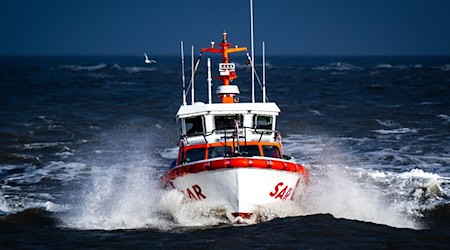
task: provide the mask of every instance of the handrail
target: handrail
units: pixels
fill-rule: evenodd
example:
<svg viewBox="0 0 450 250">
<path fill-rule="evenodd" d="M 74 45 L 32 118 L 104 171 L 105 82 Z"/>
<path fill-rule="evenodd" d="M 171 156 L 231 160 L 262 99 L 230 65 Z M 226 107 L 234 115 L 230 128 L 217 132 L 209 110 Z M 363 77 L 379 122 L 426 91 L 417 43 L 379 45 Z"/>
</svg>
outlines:
<svg viewBox="0 0 450 250">
<path fill-rule="evenodd" d="M 277 130 L 264 129 L 260 129 L 252 127 L 242 127 L 237 131 L 244 133 L 244 137 L 239 137 L 242 138 L 246 138 L 246 133 L 247 129 L 250 130 L 255 133 L 262 134 L 279 133 L 279 131 Z M 224 134 L 227 134 L 227 131 L 230 132 L 235 129 L 213 129 L 213 130 L 206 132 L 200 132 L 192 133 L 188 135 L 182 135 L 182 137 L 186 137 L 186 138 L 194 136 L 198 136 L 200 135 L 205 136 L 203 137 L 209 136 L 219 131 L 224 131 Z M 232 137 L 227 137 L 230 138 Z"/>
</svg>

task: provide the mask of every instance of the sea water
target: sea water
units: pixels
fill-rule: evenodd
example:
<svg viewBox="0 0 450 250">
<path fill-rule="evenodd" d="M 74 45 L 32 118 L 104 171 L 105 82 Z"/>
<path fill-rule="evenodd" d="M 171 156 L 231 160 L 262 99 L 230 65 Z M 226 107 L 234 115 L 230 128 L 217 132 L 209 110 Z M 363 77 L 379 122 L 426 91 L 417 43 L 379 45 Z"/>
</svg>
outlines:
<svg viewBox="0 0 450 250">
<path fill-rule="evenodd" d="M 282 111 L 276 126 L 282 132 L 284 151 L 310 170 L 311 182 L 306 192 L 294 202 L 276 207 L 261 208 L 258 219 L 253 225 L 239 226 L 230 224 L 224 216 L 226 209 L 208 204 L 186 204 L 178 192 L 159 190 L 158 179 L 177 155 L 178 129 L 174 118 L 182 99 L 180 65 L 178 57 L 167 56 L 154 59 L 159 63 L 146 65 L 140 57 L 0 57 L 0 241 L 4 247 L 152 247 L 207 247 L 234 248 L 238 247 L 289 248 L 351 247 L 368 246 L 379 248 L 394 247 L 448 247 L 450 236 L 448 228 L 450 220 L 450 57 L 268 57 L 266 66 L 268 99 L 279 104 Z M 231 58 L 236 64 L 239 78 L 234 81 L 241 89 L 240 102 L 249 102 L 251 98 L 250 70 L 245 63 L 245 58 Z M 196 101 L 207 102 L 206 71 L 201 67 L 196 76 Z M 261 100 L 260 84 L 256 83 L 256 99 Z M 213 66 L 219 63 L 220 58 L 213 58 Z M 262 72 L 261 64 L 257 64 L 257 71 Z M 213 80 L 214 89 L 220 84 Z"/>
</svg>

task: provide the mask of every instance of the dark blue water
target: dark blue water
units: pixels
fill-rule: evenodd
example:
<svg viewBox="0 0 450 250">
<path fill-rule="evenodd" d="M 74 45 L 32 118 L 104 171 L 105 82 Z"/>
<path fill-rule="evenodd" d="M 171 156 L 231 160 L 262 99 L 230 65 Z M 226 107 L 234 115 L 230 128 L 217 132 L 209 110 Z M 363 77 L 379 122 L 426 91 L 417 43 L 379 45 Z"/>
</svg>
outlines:
<svg viewBox="0 0 450 250">
<path fill-rule="evenodd" d="M 282 133 L 285 150 L 311 171 L 311 185 L 300 201 L 301 212 L 289 206 L 261 211 L 260 223 L 246 226 L 231 225 L 221 216 L 221 212 L 190 204 L 182 204 L 177 193 L 158 190 L 158 179 L 176 156 L 178 132 L 174 117 L 181 102 L 181 82 L 179 57 L 154 58 L 158 63 L 146 66 L 140 57 L 0 57 L 0 240 L 2 247 L 36 248 L 88 247 L 97 248 L 199 247 L 236 248 L 355 248 L 363 246 L 374 248 L 449 248 L 450 234 L 450 57 L 268 57 L 267 80 L 269 99 L 278 103 L 282 111 L 277 127 Z M 241 90 L 240 102 L 250 101 L 250 72 L 242 58 L 237 57 L 238 84 Z M 206 102 L 206 72 L 201 68 L 196 79 L 196 101 Z M 257 90 L 257 100 L 262 98 Z"/>
</svg>

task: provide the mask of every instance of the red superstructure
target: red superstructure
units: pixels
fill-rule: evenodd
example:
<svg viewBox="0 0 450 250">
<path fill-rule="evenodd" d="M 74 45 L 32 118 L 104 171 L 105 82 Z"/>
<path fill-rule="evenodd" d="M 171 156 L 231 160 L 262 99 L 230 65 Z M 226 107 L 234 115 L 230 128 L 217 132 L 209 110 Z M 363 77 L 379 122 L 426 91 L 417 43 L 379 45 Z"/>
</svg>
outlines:
<svg viewBox="0 0 450 250">
<path fill-rule="evenodd" d="M 202 48 L 200 52 L 220 53 L 222 56 L 222 62 L 219 66 L 219 71 L 221 71 L 219 78 L 223 83 L 224 86 L 229 86 L 229 83 L 238 77 L 235 72 L 234 64 L 229 64 L 229 54 L 231 53 L 247 51 L 247 47 L 230 47 L 233 45 L 227 41 L 227 33 L 223 31 L 223 38 L 222 42 L 217 45 L 222 48 L 215 48 L 213 41 L 210 48 Z M 222 100 L 223 103 L 234 103 L 235 99 L 233 94 L 224 94 L 219 96 Z"/>
</svg>

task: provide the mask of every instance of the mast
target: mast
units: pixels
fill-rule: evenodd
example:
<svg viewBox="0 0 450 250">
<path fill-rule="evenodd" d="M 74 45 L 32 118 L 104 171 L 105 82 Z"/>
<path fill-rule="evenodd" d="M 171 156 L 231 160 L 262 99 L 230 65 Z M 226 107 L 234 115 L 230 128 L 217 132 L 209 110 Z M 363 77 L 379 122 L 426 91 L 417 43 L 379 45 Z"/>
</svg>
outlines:
<svg viewBox="0 0 450 250">
<path fill-rule="evenodd" d="M 211 62 L 210 58 L 207 58 L 208 77 L 207 79 L 208 85 L 208 100 L 210 105 L 212 102 L 212 89 L 211 91 L 212 86 L 211 69 Z"/>
<path fill-rule="evenodd" d="M 182 72 L 182 77 L 183 93 L 182 92 L 183 98 L 183 105 L 186 105 L 186 90 L 185 73 L 184 56 L 184 45 L 182 40 L 181 42 L 181 54 Z"/>
<path fill-rule="evenodd" d="M 254 59 L 254 33 L 253 14 L 253 0 L 250 0 L 250 9 L 251 27 L 251 57 L 252 79 L 252 103 L 256 102 L 255 101 L 255 78 Z"/>
<path fill-rule="evenodd" d="M 263 40 L 262 45 L 262 47 L 263 51 L 262 49 L 263 56 L 262 61 L 263 59 L 263 88 L 262 92 L 263 90 L 262 96 L 263 94 L 263 103 L 267 102 L 266 101 L 266 89 L 265 68 L 266 68 L 265 61 L 265 43 Z"/>
<path fill-rule="evenodd" d="M 194 86 L 194 81 L 195 77 L 194 76 L 195 72 L 194 67 L 194 47 L 192 44 L 191 49 L 191 81 L 191 105 L 193 105 L 195 101 Z"/>
<path fill-rule="evenodd" d="M 227 42 L 227 33 L 223 31 L 223 38 L 222 43 L 218 44 L 220 48 L 214 47 L 214 42 L 211 43 L 211 47 L 207 48 L 202 48 L 200 52 L 220 53 L 222 56 L 222 63 L 219 64 L 219 79 L 222 81 L 223 85 L 219 86 L 216 92 L 223 103 L 236 103 L 235 95 L 240 94 L 238 86 L 229 84 L 238 77 L 235 71 L 235 64 L 229 62 L 229 54 L 237 52 L 247 51 L 247 47 L 240 47 L 236 46 L 231 48 L 232 44 Z"/>
</svg>

